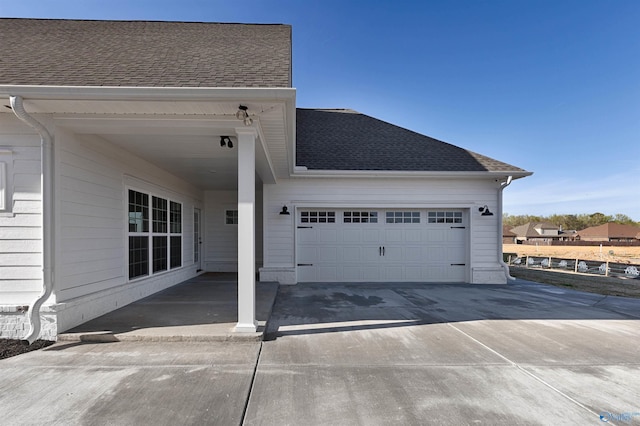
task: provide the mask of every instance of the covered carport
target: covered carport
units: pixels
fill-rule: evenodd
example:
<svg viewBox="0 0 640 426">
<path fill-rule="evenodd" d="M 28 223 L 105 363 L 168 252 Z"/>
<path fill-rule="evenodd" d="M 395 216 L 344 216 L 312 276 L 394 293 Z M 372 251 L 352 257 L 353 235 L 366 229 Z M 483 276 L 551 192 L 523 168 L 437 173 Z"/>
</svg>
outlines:
<svg viewBox="0 0 640 426">
<path fill-rule="evenodd" d="M 256 216 L 256 205 L 262 201 L 256 198 L 256 189 L 288 175 L 292 157 L 295 108 L 295 90 L 286 88 L 269 89 L 255 88 L 174 88 L 67 87 L 37 86 L 31 87 L 1 87 L 0 91 L 17 100 L 30 118 L 41 121 L 50 134 L 48 149 L 43 149 L 43 164 L 52 164 L 43 174 L 44 216 L 51 224 L 50 245 L 44 244 L 49 260 L 52 279 L 44 281 L 53 295 L 49 302 L 61 304 L 88 295 L 82 291 L 110 291 L 107 287 L 91 287 L 90 282 L 80 282 L 72 290 L 64 286 L 71 281 L 65 276 L 66 250 L 80 239 L 100 239 L 88 229 L 70 234 L 65 219 L 65 197 L 73 191 L 64 187 L 68 167 L 78 167 L 79 159 L 69 166 L 74 149 L 69 141 L 79 146 L 91 144 L 93 151 L 102 150 L 100 167 L 141 160 L 160 170 L 177 182 L 169 192 L 180 198 L 183 186 L 191 201 L 183 213 L 181 276 L 172 270 L 174 284 L 199 273 L 203 268 L 201 242 L 205 248 L 210 242 L 199 233 L 207 226 L 207 213 L 203 202 L 207 191 L 225 190 L 237 193 L 237 263 L 234 270 L 238 272 L 238 316 L 235 330 L 239 332 L 256 332 L 255 304 L 256 259 L 256 241 L 260 241 L 260 235 L 256 235 L 256 223 L 261 224 L 262 218 Z M 126 191 L 132 182 L 152 189 L 161 184 L 150 178 L 136 177 L 135 163 L 131 163 L 134 171 L 121 174 L 123 207 L 117 205 L 117 198 L 102 197 L 99 205 L 90 208 L 101 211 L 126 209 Z M 117 286 L 145 286 L 145 279 L 134 280 L 126 276 L 126 254 L 121 259 L 121 277 L 107 277 Z M 77 325 L 90 315 L 74 314 L 69 310 L 66 320 L 68 325 Z M 164 276 L 148 273 L 155 283 L 151 286 L 161 290 L 165 285 L 156 283 Z M 196 210 L 203 210 L 203 222 L 197 225 L 193 218 Z M 124 224 L 121 230 L 126 245 L 127 232 Z M 149 290 L 138 291 L 139 295 L 149 294 Z M 85 156 L 90 168 L 93 159 Z M 102 185 L 95 178 L 91 185 Z"/>
</svg>

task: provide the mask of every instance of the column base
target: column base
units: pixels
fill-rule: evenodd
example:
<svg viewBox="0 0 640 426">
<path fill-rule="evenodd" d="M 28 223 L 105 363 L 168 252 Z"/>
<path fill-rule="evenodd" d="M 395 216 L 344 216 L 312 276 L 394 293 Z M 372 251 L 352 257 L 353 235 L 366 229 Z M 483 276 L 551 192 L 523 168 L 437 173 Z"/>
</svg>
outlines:
<svg viewBox="0 0 640 426">
<path fill-rule="evenodd" d="M 234 328 L 234 332 L 241 333 L 255 333 L 257 330 L 257 324 L 255 323 L 237 323 L 235 327 Z"/>
</svg>

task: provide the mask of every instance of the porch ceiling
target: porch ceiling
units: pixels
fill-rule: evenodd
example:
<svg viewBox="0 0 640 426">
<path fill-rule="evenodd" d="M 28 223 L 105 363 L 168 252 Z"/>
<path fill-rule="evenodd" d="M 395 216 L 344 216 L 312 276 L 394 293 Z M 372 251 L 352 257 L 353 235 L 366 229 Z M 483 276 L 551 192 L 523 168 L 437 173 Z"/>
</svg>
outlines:
<svg viewBox="0 0 640 426">
<path fill-rule="evenodd" d="M 204 190 L 229 190 L 237 188 L 237 172 L 238 164 L 237 145 L 232 149 L 220 146 L 220 136 L 230 136 L 233 142 L 237 144 L 235 129 L 244 126 L 238 119 L 229 117 L 157 115 L 130 115 L 126 117 L 111 115 L 104 115 L 99 117 L 83 115 L 55 116 L 56 124 L 80 135 L 86 134 L 95 135 L 179 177 Z M 262 120 L 255 118 L 253 126 L 257 128 L 260 141 L 256 142 L 256 181 L 273 184 L 278 178 L 277 173 L 278 168 L 287 170 L 286 159 L 284 164 L 274 163 L 268 150 L 267 137 L 261 129 Z"/>
<path fill-rule="evenodd" d="M 230 149 L 226 147 L 220 147 L 219 136 L 173 135 L 150 134 L 144 135 L 101 135 L 108 141 L 142 158 L 204 190 L 226 190 L 237 189 L 237 149 Z M 265 161 L 264 157 L 260 159 L 256 161 Z M 256 180 L 263 180 L 256 175 Z"/>
<path fill-rule="evenodd" d="M 220 147 L 220 136 L 230 136 L 236 145 L 235 129 L 244 127 L 244 123 L 235 117 L 239 105 L 246 105 L 258 134 L 256 145 L 256 180 L 271 184 L 279 178 L 286 178 L 292 170 L 294 124 L 295 120 L 295 89 L 235 89 L 195 88 L 184 89 L 166 88 L 79 88 L 35 87 L 12 87 L 9 93 L 22 96 L 26 110 L 36 116 L 43 114 L 51 117 L 57 126 L 63 127 L 76 134 L 95 135 L 162 168 L 204 190 L 236 189 L 237 185 L 237 148 Z"/>
</svg>

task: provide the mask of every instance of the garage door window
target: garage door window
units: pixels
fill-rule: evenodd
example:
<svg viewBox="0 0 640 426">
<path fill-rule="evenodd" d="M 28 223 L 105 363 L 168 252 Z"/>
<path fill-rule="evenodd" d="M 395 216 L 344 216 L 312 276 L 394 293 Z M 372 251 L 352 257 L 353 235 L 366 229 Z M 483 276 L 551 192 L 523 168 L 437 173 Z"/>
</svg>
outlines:
<svg viewBox="0 0 640 426">
<path fill-rule="evenodd" d="M 301 217 L 300 219 L 301 223 L 335 223 L 336 214 L 335 211 L 310 211 L 306 212 L 301 212 Z"/>
<path fill-rule="evenodd" d="M 360 211 L 345 211 L 343 214 L 343 223 L 378 223 L 378 212 Z"/>
<path fill-rule="evenodd" d="M 462 212 L 440 211 L 436 212 L 428 212 L 427 221 L 429 223 L 462 223 Z"/>
<path fill-rule="evenodd" d="M 395 223 L 398 224 L 405 223 L 403 224 L 412 223 L 420 223 L 420 212 L 412 211 L 402 211 L 398 212 L 386 212 L 386 223 L 391 224 Z"/>
</svg>

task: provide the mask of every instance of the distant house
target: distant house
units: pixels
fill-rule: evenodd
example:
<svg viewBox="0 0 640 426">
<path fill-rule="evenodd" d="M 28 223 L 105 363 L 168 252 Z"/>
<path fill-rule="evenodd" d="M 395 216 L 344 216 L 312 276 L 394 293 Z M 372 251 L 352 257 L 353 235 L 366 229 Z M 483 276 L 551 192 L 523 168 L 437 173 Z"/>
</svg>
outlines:
<svg viewBox="0 0 640 426">
<path fill-rule="evenodd" d="M 503 244 L 516 244 L 517 242 L 517 234 L 511 231 L 509 226 L 503 226 L 503 231 L 502 236 L 503 240 Z"/>
<path fill-rule="evenodd" d="M 552 224 L 544 222 L 536 223 L 530 222 L 523 225 L 512 228 L 510 231 L 515 234 L 515 243 L 522 243 L 526 241 L 544 242 L 557 241 L 571 241 L 575 240 L 576 235 L 575 231 L 563 231 L 562 228 Z"/>
<path fill-rule="evenodd" d="M 605 224 L 593 227 L 587 228 L 578 232 L 578 239 L 582 241 L 611 242 L 631 242 L 640 241 L 640 228 L 635 226 L 615 223 L 610 222 Z"/>
</svg>

